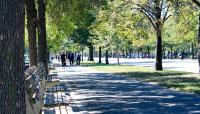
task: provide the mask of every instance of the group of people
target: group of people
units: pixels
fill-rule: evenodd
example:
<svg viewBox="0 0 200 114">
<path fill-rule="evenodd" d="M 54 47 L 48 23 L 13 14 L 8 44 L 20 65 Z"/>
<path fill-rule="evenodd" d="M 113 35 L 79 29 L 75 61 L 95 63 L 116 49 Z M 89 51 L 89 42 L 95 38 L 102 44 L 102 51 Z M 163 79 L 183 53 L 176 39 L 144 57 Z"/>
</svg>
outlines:
<svg viewBox="0 0 200 114">
<path fill-rule="evenodd" d="M 76 58 L 76 62 L 78 66 L 79 64 L 80 66 L 81 56 L 80 54 L 75 55 L 74 53 L 66 53 L 65 55 L 64 51 L 62 54 L 61 52 L 60 58 L 58 56 L 58 60 L 61 61 L 59 59 L 61 58 L 61 60 L 62 66 L 66 66 L 66 60 L 69 59 L 70 66 L 73 66 L 74 62 L 75 57 Z"/>
</svg>

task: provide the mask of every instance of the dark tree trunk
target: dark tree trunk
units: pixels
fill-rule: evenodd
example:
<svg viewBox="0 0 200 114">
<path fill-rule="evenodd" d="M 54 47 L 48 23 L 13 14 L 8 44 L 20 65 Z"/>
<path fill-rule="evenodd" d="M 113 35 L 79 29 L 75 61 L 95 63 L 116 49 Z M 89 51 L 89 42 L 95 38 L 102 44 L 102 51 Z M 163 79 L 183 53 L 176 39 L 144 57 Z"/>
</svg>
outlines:
<svg viewBox="0 0 200 114">
<path fill-rule="evenodd" d="M 156 31 L 157 40 L 156 45 L 156 62 L 155 69 L 158 70 L 163 70 L 162 63 L 162 25 L 163 23 L 159 20 L 162 20 L 161 15 L 163 14 L 161 14 L 163 9 L 161 8 L 160 7 L 160 2 L 159 0 L 155 0 L 155 6 L 156 4 L 155 9 L 155 11 L 156 15 L 155 13 L 156 21 L 157 21 L 156 24 L 156 29 L 155 27 Z"/>
<path fill-rule="evenodd" d="M 181 54 L 181 58 L 183 61 L 184 57 L 184 50 L 182 50 Z"/>
<path fill-rule="evenodd" d="M 199 74 L 200 72 L 200 13 L 199 15 L 199 25 L 198 30 L 199 28 L 198 33 L 199 31 L 198 36 L 198 56 L 199 68 Z M 199 5 L 199 7 L 200 7 L 200 6 Z"/>
<path fill-rule="evenodd" d="M 125 57 L 125 51 L 123 49 L 122 53 L 124 59 Z M 118 54 L 119 54 L 119 53 L 118 52 Z"/>
<path fill-rule="evenodd" d="M 192 58 L 193 60 L 194 58 L 194 45 L 192 41 L 191 46 Z"/>
<path fill-rule="evenodd" d="M 142 58 L 144 58 L 144 53 L 142 47 L 141 50 Z"/>
<path fill-rule="evenodd" d="M 26 7 L 27 17 L 27 21 L 28 37 L 29 49 L 30 63 L 30 67 L 33 66 L 37 66 L 37 50 L 36 39 L 36 35 L 37 19 L 37 12 L 35 6 L 35 0 L 25 0 Z"/>
<path fill-rule="evenodd" d="M 132 53 L 131 55 L 132 51 L 130 48 L 129 53 L 129 58 L 132 58 Z"/>
<path fill-rule="evenodd" d="M 177 59 L 178 53 L 179 52 L 175 50 L 174 53 L 174 58 Z"/>
<path fill-rule="evenodd" d="M 101 63 L 101 58 L 102 54 L 101 47 L 99 47 L 99 63 Z"/>
<path fill-rule="evenodd" d="M 154 69 L 159 70 L 163 70 L 162 65 L 162 41 L 161 28 L 158 28 L 156 32 L 157 32 L 157 38 L 156 51 L 156 68 Z"/>
<path fill-rule="evenodd" d="M 38 0 L 38 22 L 39 26 L 38 35 L 38 61 L 44 63 L 45 65 L 45 67 L 48 74 L 48 70 L 47 57 L 48 59 L 47 55 L 48 57 L 47 52 L 47 47 L 46 32 L 46 26 L 45 11 L 46 10 L 45 1 L 43 0 Z"/>
<path fill-rule="evenodd" d="M 170 51 L 167 51 L 167 58 L 170 59 Z"/>
<path fill-rule="evenodd" d="M 170 46 L 171 50 L 170 51 L 171 55 L 171 59 L 173 59 L 173 46 Z"/>
<path fill-rule="evenodd" d="M 82 62 L 83 60 L 83 48 L 82 50 Z"/>
<path fill-rule="evenodd" d="M 150 58 L 150 49 L 148 45 L 147 48 L 147 57 Z"/>
<path fill-rule="evenodd" d="M 128 58 L 128 51 L 126 49 L 126 58 Z"/>
<path fill-rule="evenodd" d="M 106 60 L 105 59 L 107 65 L 108 63 L 109 65 L 108 54 L 108 50 L 106 50 L 105 58 Z"/>
<path fill-rule="evenodd" d="M 0 102 L 0 114 L 25 114 L 26 112 L 25 99 L 25 85 L 24 80 L 25 82 L 24 71 L 24 17 L 25 19 L 24 7 L 25 5 L 23 0 L 2 0 L 4 1 L 0 1 Z"/>
<path fill-rule="evenodd" d="M 88 60 L 90 61 L 94 61 L 93 52 L 93 46 L 91 44 L 89 47 L 89 56 Z"/>
<path fill-rule="evenodd" d="M 50 60 L 50 53 L 48 49 L 47 51 L 47 61 L 49 64 Z"/>
<path fill-rule="evenodd" d="M 137 50 L 138 54 L 138 58 L 140 58 L 140 49 Z"/>
<path fill-rule="evenodd" d="M 119 59 L 120 55 L 119 51 L 117 51 L 117 64 L 119 67 L 120 62 L 119 64 Z"/>
</svg>

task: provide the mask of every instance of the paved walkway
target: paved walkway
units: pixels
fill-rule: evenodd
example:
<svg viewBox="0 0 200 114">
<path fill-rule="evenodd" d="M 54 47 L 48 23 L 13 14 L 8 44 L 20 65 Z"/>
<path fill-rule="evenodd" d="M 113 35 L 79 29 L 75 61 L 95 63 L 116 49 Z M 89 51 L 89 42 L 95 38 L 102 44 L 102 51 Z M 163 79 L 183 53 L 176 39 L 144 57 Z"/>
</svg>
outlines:
<svg viewBox="0 0 200 114">
<path fill-rule="evenodd" d="M 69 67 L 65 68 L 57 67 L 60 77 L 62 83 L 69 91 L 71 96 L 71 100 L 70 104 L 74 112 L 94 114 L 102 113 L 105 114 L 200 114 L 200 97 L 196 96 L 197 95 L 188 94 L 180 92 L 176 92 L 162 87 L 140 82 L 124 77 L 93 71 L 85 67 Z"/>
</svg>

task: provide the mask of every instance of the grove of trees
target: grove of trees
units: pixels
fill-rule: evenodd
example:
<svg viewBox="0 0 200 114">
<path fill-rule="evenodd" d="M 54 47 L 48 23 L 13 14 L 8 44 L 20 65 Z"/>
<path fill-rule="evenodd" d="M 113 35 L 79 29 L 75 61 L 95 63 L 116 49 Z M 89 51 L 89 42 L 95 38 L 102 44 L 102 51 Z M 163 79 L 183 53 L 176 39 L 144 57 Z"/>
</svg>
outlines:
<svg viewBox="0 0 200 114">
<path fill-rule="evenodd" d="M 99 63 L 101 63 L 101 58 L 104 54 L 106 59 L 106 64 L 110 64 L 108 60 L 109 56 L 116 56 L 119 65 L 120 63 L 119 57 L 130 57 L 136 56 L 144 58 L 155 58 L 155 70 L 163 70 L 162 65 L 162 59 L 169 58 L 177 58 L 181 56 L 181 59 L 187 58 L 198 59 L 200 62 L 200 17 L 199 12 L 200 4 L 200 0 L 0 0 L 0 83 L 0 98 L 2 101 L 0 104 L 0 113 L 25 113 L 25 100 L 24 96 L 25 92 L 24 81 L 24 56 L 25 50 L 28 50 L 30 58 L 30 66 L 37 66 L 38 61 L 45 64 L 47 71 L 48 65 L 48 54 L 51 53 L 59 54 L 61 51 L 82 52 L 86 47 L 89 48 L 89 55 L 88 60 L 93 61 L 94 59 L 94 52 L 99 51 Z"/>
</svg>

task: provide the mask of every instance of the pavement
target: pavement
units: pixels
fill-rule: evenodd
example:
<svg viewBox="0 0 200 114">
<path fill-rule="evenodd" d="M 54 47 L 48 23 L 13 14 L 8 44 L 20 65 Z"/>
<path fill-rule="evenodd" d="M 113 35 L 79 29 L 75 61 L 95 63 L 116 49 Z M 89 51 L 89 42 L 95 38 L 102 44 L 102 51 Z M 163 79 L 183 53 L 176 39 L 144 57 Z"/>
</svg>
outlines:
<svg viewBox="0 0 200 114">
<path fill-rule="evenodd" d="M 167 70 L 182 71 L 190 72 L 194 73 L 198 73 L 199 71 L 198 60 L 187 59 L 183 60 L 179 59 L 163 59 L 163 68 Z M 120 58 L 120 64 L 129 65 L 138 66 L 149 67 L 154 68 L 155 66 L 155 59 L 150 59 L 142 58 L 144 59 L 130 58 Z M 112 64 L 117 64 L 117 59 L 115 58 L 109 58 L 109 63 Z M 95 62 L 98 62 L 98 58 L 94 58 Z M 102 58 L 102 62 L 105 63 L 105 58 Z"/>
<path fill-rule="evenodd" d="M 199 96 L 187 93 L 179 92 L 165 88 L 160 86 L 142 82 L 131 79 L 126 77 L 114 75 L 106 73 L 98 72 L 85 67 L 76 66 L 63 68 L 58 65 L 56 68 L 59 72 L 59 77 L 61 81 L 61 84 L 67 88 L 69 92 L 70 96 L 70 105 L 74 113 L 81 114 L 200 114 L 200 98 Z"/>
</svg>

